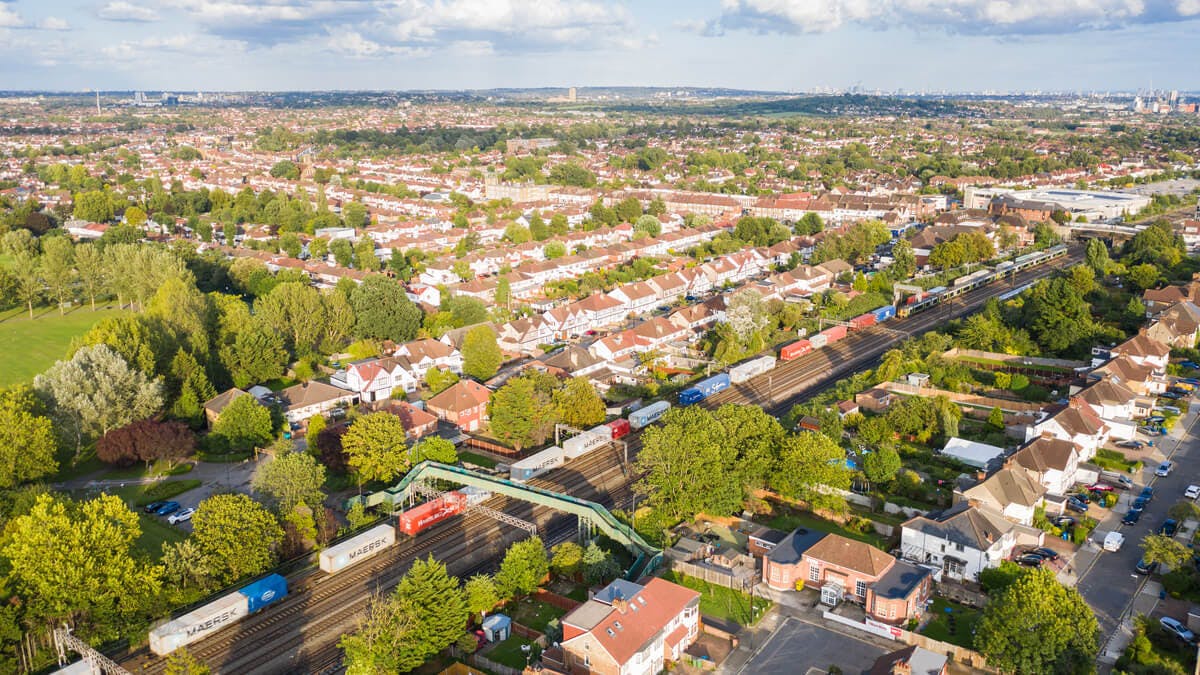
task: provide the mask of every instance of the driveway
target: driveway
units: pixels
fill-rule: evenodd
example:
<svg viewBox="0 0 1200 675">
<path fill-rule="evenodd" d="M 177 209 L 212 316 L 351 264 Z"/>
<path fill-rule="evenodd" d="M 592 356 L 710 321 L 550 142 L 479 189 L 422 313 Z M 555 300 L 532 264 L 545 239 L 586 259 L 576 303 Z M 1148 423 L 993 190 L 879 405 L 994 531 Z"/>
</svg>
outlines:
<svg viewBox="0 0 1200 675">
<path fill-rule="evenodd" d="M 873 643 L 857 639 L 848 635 L 788 617 L 740 671 L 739 675 L 749 675 L 761 673 L 792 673 L 803 675 L 813 670 L 826 673 L 832 665 L 837 665 L 846 675 L 859 675 L 868 671 L 879 657 L 888 652 Z M 897 643 L 896 648 L 902 648 L 903 644 Z"/>
<path fill-rule="evenodd" d="M 1172 435 L 1160 439 L 1156 444 L 1159 451 L 1144 459 L 1146 467 L 1141 477 L 1134 476 L 1136 488 L 1122 494 L 1121 501 L 1097 528 L 1098 531 L 1121 531 L 1127 539 L 1120 551 L 1095 553 L 1089 566 L 1079 570 L 1078 590 L 1095 612 L 1100 624 L 1102 645 L 1109 641 L 1145 579 L 1134 573 L 1134 568 L 1142 553 L 1140 545 L 1143 537 L 1162 524 L 1170 507 L 1182 498 L 1188 484 L 1200 483 L 1200 474 L 1195 467 L 1194 458 L 1200 455 L 1200 437 L 1196 436 L 1197 405 L 1193 404 L 1190 413 L 1178 422 Z M 1156 494 L 1137 524 L 1128 527 L 1119 523 L 1132 499 L 1143 485 L 1152 485 Z M 1177 465 L 1168 477 L 1155 477 L 1154 470 L 1163 457 L 1172 459 Z"/>
</svg>

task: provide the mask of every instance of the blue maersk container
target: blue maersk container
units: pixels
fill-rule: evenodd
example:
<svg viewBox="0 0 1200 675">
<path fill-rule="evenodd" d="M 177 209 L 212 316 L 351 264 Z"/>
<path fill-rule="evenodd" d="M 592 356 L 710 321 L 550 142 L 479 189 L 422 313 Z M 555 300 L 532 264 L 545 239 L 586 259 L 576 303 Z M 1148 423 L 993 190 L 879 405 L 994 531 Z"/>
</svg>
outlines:
<svg viewBox="0 0 1200 675">
<path fill-rule="evenodd" d="M 242 588 L 238 592 L 247 598 L 249 603 L 248 612 L 253 613 L 286 597 L 288 591 L 286 578 L 278 574 L 272 574 Z"/>
<path fill-rule="evenodd" d="M 712 395 L 729 387 L 731 382 L 729 375 L 726 373 L 720 373 L 699 382 L 692 387 L 679 393 L 679 401 L 681 405 L 690 405 L 698 402 Z"/>
<path fill-rule="evenodd" d="M 886 305 L 870 312 L 876 317 L 876 322 L 879 323 L 883 322 L 895 316 L 895 306 L 891 305 Z"/>
</svg>

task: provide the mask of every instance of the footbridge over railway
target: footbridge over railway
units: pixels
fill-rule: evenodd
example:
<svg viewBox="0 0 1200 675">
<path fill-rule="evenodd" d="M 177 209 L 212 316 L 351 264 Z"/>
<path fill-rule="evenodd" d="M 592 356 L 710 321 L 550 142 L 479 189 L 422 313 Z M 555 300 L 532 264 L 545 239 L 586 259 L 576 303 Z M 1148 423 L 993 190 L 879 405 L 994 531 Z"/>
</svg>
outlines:
<svg viewBox="0 0 1200 675">
<path fill-rule="evenodd" d="M 424 460 L 409 471 L 399 483 L 389 489 L 350 499 L 347 506 L 359 501 L 367 508 L 387 509 L 391 514 L 400 511 L 418 495 L 428 494 L 428 482 L 437 480 L 473 487 L 577 516 L 580 526 L 596 530 L 623 545 L 637 558 L 627 574 L 627 578 L 634 579 L 652 571 L 662 562 L 662 551 L 649 544 L 630 527 L 617 519 L 604 507 L 598 503 L 454 466 Z"/>
</svg>

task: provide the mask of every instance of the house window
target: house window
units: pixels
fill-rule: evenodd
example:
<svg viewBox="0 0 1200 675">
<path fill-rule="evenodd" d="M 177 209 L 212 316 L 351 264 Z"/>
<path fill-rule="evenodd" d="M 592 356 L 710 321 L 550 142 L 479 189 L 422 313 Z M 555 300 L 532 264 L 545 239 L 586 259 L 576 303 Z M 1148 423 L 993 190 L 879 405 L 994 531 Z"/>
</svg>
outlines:
<svg viewBox="0 0 1200 675">
<path fill-rule="evenodd" d="M 818 564 L 814 563 L 810 563 L 809 576 L 809 581 L 815 582 L 819 581 L 820 573 L 820 568 Z"/>
<path fill-rule="evenodd" d="M 856 595 L 861 598 L 865 598 L 867 591 L 867 583 L 859 579 L 856 583 Z"/>
</svg>

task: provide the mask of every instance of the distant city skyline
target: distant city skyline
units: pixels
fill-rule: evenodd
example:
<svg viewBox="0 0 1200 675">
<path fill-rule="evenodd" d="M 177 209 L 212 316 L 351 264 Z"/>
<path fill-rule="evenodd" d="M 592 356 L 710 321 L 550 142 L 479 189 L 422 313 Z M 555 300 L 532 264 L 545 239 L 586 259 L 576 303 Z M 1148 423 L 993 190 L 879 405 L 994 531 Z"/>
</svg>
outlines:
<svg viewBox="0 0 1200 675">
<path fill-rule="evenodd" d="M 816 89 L 881 91 L 1135 91 L 1147 88 L 1200 90 L 1199 0 L 700 0 L 684 4 L 655 0 L 620 3 L 607 0 L 34 0 L 0 0 L 0 89 L 167 91 L 488 89 L 495 88 L 620 86 L 707 87 L 804 92 Z"/>
</svg>

